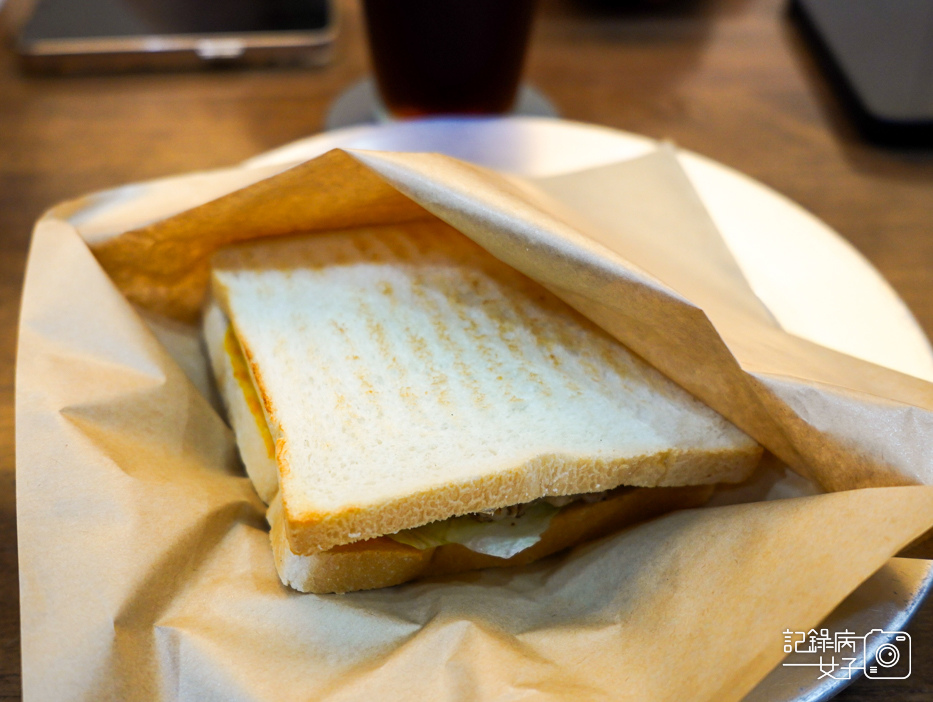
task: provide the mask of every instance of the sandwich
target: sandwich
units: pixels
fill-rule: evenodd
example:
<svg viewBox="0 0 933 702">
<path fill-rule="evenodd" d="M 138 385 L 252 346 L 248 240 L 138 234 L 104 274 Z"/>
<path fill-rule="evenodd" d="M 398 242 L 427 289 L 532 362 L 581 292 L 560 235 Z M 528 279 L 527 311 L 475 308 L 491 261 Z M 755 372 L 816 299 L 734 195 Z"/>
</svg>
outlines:
<svg viewBox="0 0 933 702">
<path fill-rule="evenodd" d="M 392 586 L 412 579 L 504 565 L 521 565 L 671 510 L 702 505 L 717 483 L 739 482 L 751 475 L 762 449 L 738 428 L 682 390 L 556 296 L 438 220 L 409 223 L 268 239 L 225 248 L 213 255 L 210 299 L 204 315 L 204 336 L 211 364 L 246 471 L 266 505 L 275 565 L 283 583 L 303 592 L 332 593 Z"/>
</svg>

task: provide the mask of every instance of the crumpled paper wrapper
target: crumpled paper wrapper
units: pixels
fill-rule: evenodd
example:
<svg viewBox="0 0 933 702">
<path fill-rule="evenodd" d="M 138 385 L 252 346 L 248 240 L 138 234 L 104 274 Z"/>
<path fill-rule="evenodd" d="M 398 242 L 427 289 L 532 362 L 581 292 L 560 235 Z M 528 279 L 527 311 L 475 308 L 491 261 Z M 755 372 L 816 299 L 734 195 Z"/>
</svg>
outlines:
<svg viewBox="0 0 933 702">
<path fill-rule="evenodd" d="M 24 292 L 17 371 L 17 473 L 24 688 L 26 700 L 559 699 L 668 700 L 738 700 L 750 692 L 782 660 L 783 630 L 809 630 L 831 614 L 844 623 L 876 604 L 866 586 L 884 592 L 917 585 L 929 573 L 929 562 L 890 558 L 933 526 L 933 385 L 788 335 L 754 296 L 669 149 L 641 159 L 533 182 L 491 172 L 438 155 L 335 151 L 293 168 L 240 169 L 160 181 L 63 204 L 36 226 Z M 411 220 L 439 216 L 510 265 L 534 278 L 749 433 L 797 473 L 770 465 L 753 485 L 722 492 L 711 507 L 674 513 L 529 567 L 486 571 L 349 595 L 305 596 L 281 586 L 275 573 L 261 503 L 240 468 L 232 434 L 219 414 L 195 328 L 212 251 L 224 244 L 264 236 Z M 768 500 L 808 491 L 828 493 Z"/>
</svg>

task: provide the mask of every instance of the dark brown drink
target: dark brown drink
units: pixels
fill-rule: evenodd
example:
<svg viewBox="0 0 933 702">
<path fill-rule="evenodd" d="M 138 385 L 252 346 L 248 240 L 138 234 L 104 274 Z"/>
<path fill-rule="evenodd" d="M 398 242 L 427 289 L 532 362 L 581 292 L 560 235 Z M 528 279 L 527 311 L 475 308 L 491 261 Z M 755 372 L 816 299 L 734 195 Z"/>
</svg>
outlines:
<svg viewBox="0 0 933 702">
<path fill-rule="evenodd" d="M 364 0 L 374 73 L 382 100 L 392 116 L 403 118 L 434 114 L 492 114 L 508 112 L 515 100 L 536 0 Z"/>
</svg>

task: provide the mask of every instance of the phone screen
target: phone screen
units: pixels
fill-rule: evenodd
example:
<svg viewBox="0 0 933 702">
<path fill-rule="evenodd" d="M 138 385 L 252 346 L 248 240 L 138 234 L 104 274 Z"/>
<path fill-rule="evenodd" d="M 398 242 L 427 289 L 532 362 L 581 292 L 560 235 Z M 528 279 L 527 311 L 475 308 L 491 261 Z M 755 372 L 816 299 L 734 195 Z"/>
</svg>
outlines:
<svg viewBox="0 0 933 702">
<path fill-rule="evenodd" d="M 52 39 L 74 39 L 87 38 L 222 34 L 231 34 L 318 30 L 328 27 L 330 10 L 328 0 L 40 0 L 32 16 L 21 33 L 21 41 L 28 43 Z"/>
</svg>

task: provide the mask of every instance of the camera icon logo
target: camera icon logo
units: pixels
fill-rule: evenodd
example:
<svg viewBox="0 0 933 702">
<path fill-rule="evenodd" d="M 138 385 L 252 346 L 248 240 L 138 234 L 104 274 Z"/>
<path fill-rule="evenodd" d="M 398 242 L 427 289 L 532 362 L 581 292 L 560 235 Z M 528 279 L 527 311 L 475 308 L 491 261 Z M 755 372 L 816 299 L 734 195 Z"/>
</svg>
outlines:
<svg viewBox="0 0 933 702">
<path fill-rule="evenodd" d="M 911 637 L 904 631 L 886 631 L 879 629 L 873 629 L 865 635 L 863 653 L 865 664 L 864 671 L 866 678 L 877 679 L 907 679 L 911 673 Z"/>
</svg>

